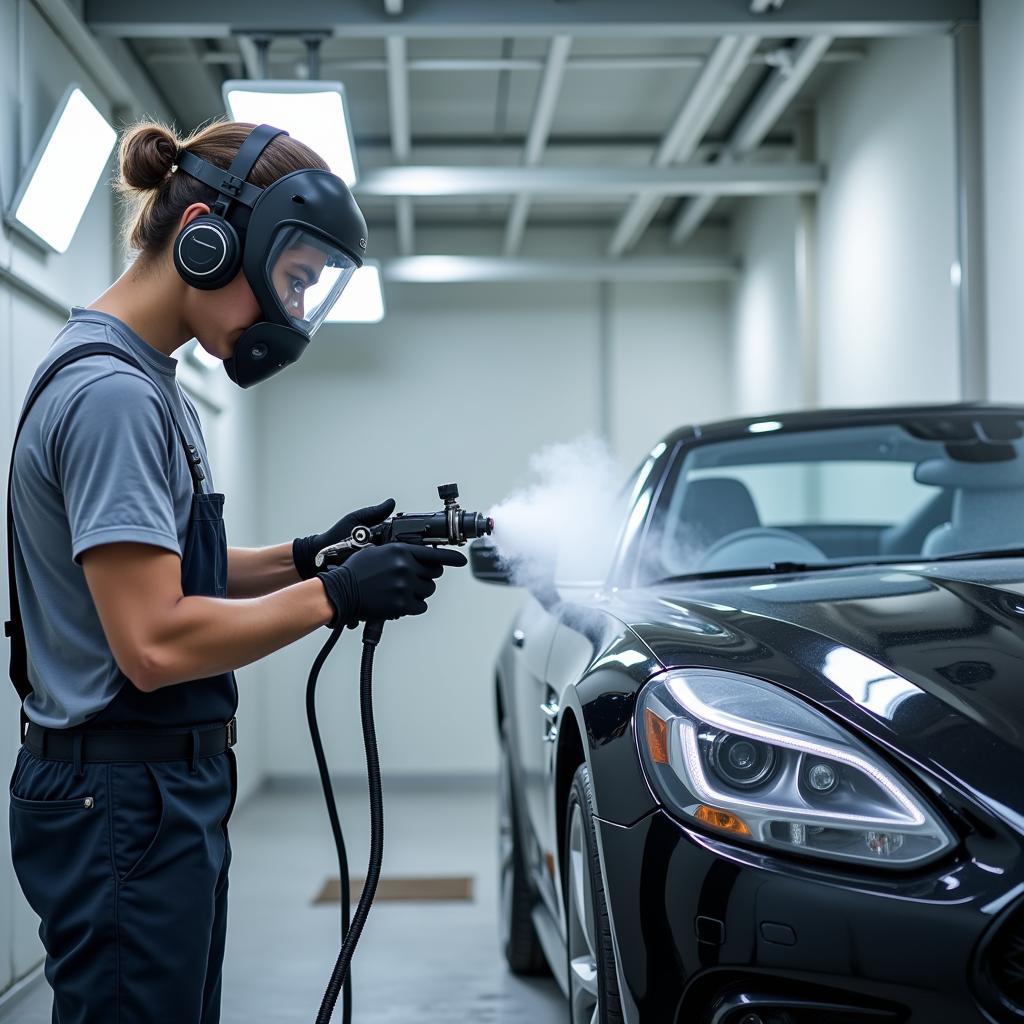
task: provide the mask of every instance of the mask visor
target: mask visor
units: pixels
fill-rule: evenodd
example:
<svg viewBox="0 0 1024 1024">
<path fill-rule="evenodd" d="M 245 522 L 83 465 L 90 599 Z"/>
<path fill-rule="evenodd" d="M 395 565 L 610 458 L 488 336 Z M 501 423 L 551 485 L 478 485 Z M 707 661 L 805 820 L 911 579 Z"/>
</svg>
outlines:
<svg viewBox="0 0 1024 1024">
<path fill-rule="evenodd" d="M 311 338 L 339 298 L 357 268 L 356 263 L 332 242 L 303 228 L 292 225 L 279 228 L 275 234 L 268 255 L 267 274 L 274 299 L 293 327 Z"/>
</svg>

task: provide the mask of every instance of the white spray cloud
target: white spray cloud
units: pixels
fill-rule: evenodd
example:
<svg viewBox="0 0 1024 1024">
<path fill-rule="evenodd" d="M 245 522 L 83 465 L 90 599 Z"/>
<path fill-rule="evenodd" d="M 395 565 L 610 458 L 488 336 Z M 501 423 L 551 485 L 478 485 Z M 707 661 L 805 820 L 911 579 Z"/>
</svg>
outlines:
<svg viewBox="0 0 1024 1024">
<path fill-rule="evenodd" d="M 603 441 L 589 434 L 574 441 L 550 445 L 531 457 L 529 467 L 532 480 L 487 512 L 496 522 L 492 539 L 515 584 L 545 592 L 552 583 L 597 583 L 604 582 L 622 530 L 628 528 L 629 501 L 638 495 L 623 492 L 626 475 Z M 647 582 L 702 570 L 701 558 L 708 544 L 696 525 L 675 519 L 648 531 L 637 568 L 638 578 Z M 640 470 L 639 491 L 657 453 L 656 449 Z"/>
<path fill-rule="evenodd" d="M 622 519 L 621 490 L 625 474 L 602 440 L 589 435 L 570 442 L 550 445 L 531 457 L 529 467 L 533 480 L 488 511 L 496 524 L 492 538 L 503 559 L 511 568 L 514 583 L 530 587 L 550 581 L 603 581 Z"/>
</svg>

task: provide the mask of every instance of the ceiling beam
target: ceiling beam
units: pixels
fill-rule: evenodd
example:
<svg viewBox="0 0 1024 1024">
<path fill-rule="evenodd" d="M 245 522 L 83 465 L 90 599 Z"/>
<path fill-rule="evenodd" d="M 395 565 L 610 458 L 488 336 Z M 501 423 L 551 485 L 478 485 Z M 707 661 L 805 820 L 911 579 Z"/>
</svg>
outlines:
<svg viewBox="0 0 1024 1024">
<path fill-rule="evenodd" d="M 762 87 L 740 119 L 729 142 L 713 166 L 726 167 L 754 152 L 818 65 L 831 43 L 831 36 L 819 36 L 798 43 L 790 67 L 777 68 Z M 670 241 L 680 246 L 694 233 L 715 203 L 717 197 L 711 192 L 683 205 L 672 228 Z"/>
<path fill-rule="evenodd" d="M 673 162 L 684 163 L 692 158 L 698 145 L 714 120 L 738 79 L 748 65 L 749 58 L 760 42 L 757 36 L 739 36 L 731 35 L 718 41 L 678 110 L 652 161 L 654 167 L 666 167 Z M 624 212 L 608 244 L 608 256 L 617 257 L 635 244 L 655 215 L 662 198 L 658 193 L 634 197 Z"/>
<path fill-rule="evenodd" d="M 813 164 L 780 164 L 762 165 L 736 164 L 729 166 L 710 165 L 676 166 L 663 168 L 551 167 L 392 166 L 367 171 L 354 188 L 355 194 L 364 197 L 478 197 L 521 193 L 533 196 L 551 196 L 563 201 L 638 194 L 668 196 L 712 194 L 717 195 L 759 195 L 804 194 L 818 192 L 824 180 L 823 167 Z"/>
<path fill-rule="evenodd" d="M 130 86 L 120 72 L 112 63 L 91 33 L 72 8 L 63 0 L 41 0 L 35 6 L 57 35 L 76 57 L 84 69 L 91 74 L 112 104 L 137 111 L 137 101 Z"/>
<path fill-rule="evenodd" d="M 782 10 L 766 16 L 750 12 L 748 0 L 590 0 L 587 4 L 552 3 L 548 0 L 517 0 L 516 4 L 482 3 L 478 0 L 436 0 L 411 6 L 398 19 L 378 3 L 339 3 L 335 0 L 305 0 L 300 4 L 282 4 L 274 0 L 177 0 L 172 6 L 128 0 L 84 0 L 84 19 L 94 33 L 134 37 L 229 36 L 234 31 L 267 31 L 296 34 L 325 30 L 344 38 L 383 38 L 394 33 L 397 24 L 407 38 L 443 38 L 548 37 L 565 34 L 589 38 L 713 37 L 732 34 L 751 34 L 781 38 L 827 34 L 838 37 L 868 37 L 948 32 L 958 23 L 977 23 L 980 0 L 788 0 Z"/>
<path fill-rule="evenodd" d="M 612 72 L 682 70 L 701 68 L 706 58 L 700 54 L 641 55 L 570 57 L 566 63 L 566 71 L 608 71 Z M 450 58 L 409 58 L 406 63 L 409 72 L 438 72 L 443 73 L 519 71 L 542 72 L 546 64 L 545 57 Z M 322 57 L 321 65 L 324 73 L 371 72 L 387 72 L 387 60 L 382 58 L 348 59 Z M 823 62 L 830 64 L 862 61 L 868 53 L 863 45 L 848 44 L 830 49 Z M 271 64 L 288 65 L 305 60 L 305 53 L 282 44 L 276 54 L 271 54 Z M 180 50 L 153 50 L 147 52 L 146 63 L 174 63 L 182 60 Z M 237 54 L 225 50 L 204 54 L 207 63 L 234 64 L 240 59 Z M 752 54 L 750 65 L 775 66 L 778 61 L 778 49 Z"/>
<path fill-rule="evenodd" d="M 524 166 L 535 166 L 539 164 L 548 139 L 571 45 L 571 36 L 555 36 L 550 43 L 544 73 L 538 92 L 524 150 Z M 514 256 L 521 245 L 529 210 L 529 196 L 519 193 L 513 201 L 505 231 L 503 249 L 505 256 Z"/>
<path fill-rule="evenodd" d="M 629 259 L 611 264 L 606 260 L 502 258 L 448 255 L 422 255 L 382 261 L 384 278 L 390 282 L 436 284 L 448 283 L 604 281 L 622 282 L 629 281 L 694 283 L 731 282 L 738 278 L 739 264 L 731 258 L 673 258 Z"/>
</svg>

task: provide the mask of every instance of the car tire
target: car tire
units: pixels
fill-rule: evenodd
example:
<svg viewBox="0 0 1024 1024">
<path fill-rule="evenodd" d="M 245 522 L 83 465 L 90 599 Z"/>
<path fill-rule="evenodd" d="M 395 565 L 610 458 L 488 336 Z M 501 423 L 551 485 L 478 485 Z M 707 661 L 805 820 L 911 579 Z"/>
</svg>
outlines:
<svg viewBox="0 0 1024 1024">
<path fill-rule="evenodd" d="M 507 724 L 503 719 L 501 726 L 501 741 L 499 779 L 498 855 L 499 861 L 499 933 L 500 943 L 510 970 L 517 975 L 535 976 L 549 973 L 550 969 L 533 925 L 532 912 L 535 901 L 522 844 L 512 780 L 510 743 Z"/>
<path fill-rule="evenodd" d="M 576 770 L 567 800 L 564 860 L 565 870 L 565 902 L 567 953 L 571 1024 L 620 1024 L 623 1020 L 615 964 L 614 950 L 599 861 L 591 782 L 588 768 L 584 763 Z"/>
</svg>

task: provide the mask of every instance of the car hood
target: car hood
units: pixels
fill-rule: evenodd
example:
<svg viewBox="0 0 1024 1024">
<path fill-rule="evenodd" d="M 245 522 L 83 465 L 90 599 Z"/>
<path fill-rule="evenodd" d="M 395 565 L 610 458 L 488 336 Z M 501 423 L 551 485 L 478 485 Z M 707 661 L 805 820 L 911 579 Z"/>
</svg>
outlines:
<svg viewBox="0 0 1024 1024">
<path fill-rule="evenodd" d="M 921 763 L 950 770 L 969 789 L 983 791 L 1024 830 L 1024 788 L 1019 784 L 1024 748 L 1024 559 L 859 567 L 811 573 L 668 583 L 616 595 L 614 613 L 633 628 L 664 666 L 711 665 L 773 680 L 825 705 Z"/>
</svg>

